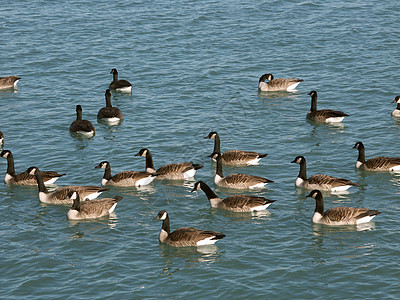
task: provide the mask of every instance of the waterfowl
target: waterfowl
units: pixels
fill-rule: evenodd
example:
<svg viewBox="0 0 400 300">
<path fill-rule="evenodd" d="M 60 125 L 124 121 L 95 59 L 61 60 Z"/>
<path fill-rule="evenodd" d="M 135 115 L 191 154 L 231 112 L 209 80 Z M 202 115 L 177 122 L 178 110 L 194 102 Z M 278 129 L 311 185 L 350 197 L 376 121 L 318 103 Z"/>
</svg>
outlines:
<svg viewBox="0 0 400 300">
<path fill-rule="evenodd" d="M 0 156 L 7 159 L 7 168 L 6 175 L 3 181 L 7 184 L 22 185 L 36 185 L 37 183 L 35 176 L 30 174 L 26 171 L 18 174 L 15 173 L 14 164 L 14 159 L 11 150 L 3 150 L 0 154 Z M 54 171 L 40 171 L 40 174 L 43 179 L 44 184 L 53 184 L 56 180 L 65 175 L 65 173 L 61 174 Z"/>
<path fill-rule="evenodd" d="M 124 197 L 118 196 L 113 197 L 115 198 L 106 198 L 98 199 L 87 201 L 81 203 L 78 191 L 72 191 L 67 195 L 72 201 L 73 199 L 73 204 L 67 214 L 67 218 L 71 220 L 75 220 L 90 219 L 98 218 L 109 215 L 114 211 L 117 204 Z"/>
<path fill-rule="evenodd" d="M 260 159 L 267 156 L 269 154 L 263 154 L 252 151 L 231 150 L 223 152 L 221 155 L 223 164 L 242 165 L 257 165 Z M 221 153 L 220 146 L 220 138 L 217 132 L 211 132 L 203 139 L 214 139 L 214 148 L 213 152 L 210 156 L 215 162 L 217 153 Z"/>
<path fill-rule="evenodd" d="M 76 120 L 71 123 L 69 130 L 77 134 L 86 136 L 90 137 L 94 136 L 95 132 L 95 128 L 91 122 L 87 120 L 83 120 L 82 117 L 82 109 L 81 105 L 77 105 L 76 108 L 77 117 Z"/>
<path fill-rule="evenodd" d="M 332 123 L 341 122 L 348 114 L 344 113 L 344 112 L 327 109 L 319 110 L 317 110 L 317 92 L 315 91 L 311 91 L 308 95 L 312 96 L 311 97 L 311 107 L 309 112 L 307 113 L 306 118 L 313 121 L 318 122 L 323 122 Z"/>
<path fill-rule="evenodd" d="M 264 210 L 272 203 L 276 201 L 257 196 L 245 195 L 235 195 L 222 199 L 217 196 L 207 184 L 202 181 L 195 182 L 192 192 L 196 191 L 201 190 L 205 193 L 207 197 L 210 202 L 210 207 L 217 208 L 237 212 L 244 212 L 259 211 Z"/>
<path fill-rule="evenodd" d="M 8 76 L 4 77 L 0 77 L 0 90 L 2 89 L 6 89 L 17 88 L 17 85 L 18 81 L 22 78 L 15 76 Z"/>
<path fill-rule="evenodd" d="M 189 227 L 185 227 L 177 229 L 170 234 L 170 226 L 168 213 L 162 209 L 154 219 L 158 219 L 163 221 L 161 230 L 159 235 L 159 239 L 160 243 L 162 243 L 177 247 L 194 246 L 208 245 L 215 244 L 219 240 L 225 237 L 225 235 L 219 232 L 207 231 L 197 229 Z"/>
<path fill-rule="evenodd" d="M 297 178 L 295 182 L 295 186 L 307 189 L 317 189 L 327 191 L 337 192 L 340 191 L 344 191 L 348 189 L 353 186 L 359 186 L 359 184 L 353 182 L 347 179 L 341 178 L 325 175 L 314 175 L 307 179 L 306 164 L 306 160 L 304 156 L 298 156 L 290 163 L 296 163 L 300 165 L 300 170 Z"/>
<path fill-rule="evenodd" d="M 4 141 L 5 137 L 3 133 L 3 132 L 0 131 L 0 146 L 1 148 L 4 144 Z"/>
<path fill-rule="evenodd" d="M 314 213 L 312 218 L 312 222 L 320 224 L 331 225 L 356 225 L 369 222 L 377 215 L 381 213 L 377 210 L 371 210 L 367 208 L 340 207 L 332 208 L 324 212 L 324 205 L 322 193 L 318 190 L 314 190 L 306 197 L 311 197 L 316 199 L 316 205 Z"/>
<path fill-rule="evenodd" d="M 400 117 L 400 96 L 396 96 L 393 102 L 391 103 L 397 103 L 397 107 L 392 111 L 392 116 L 396 117 Z"/>
<path fill-rule="evenodd" d="M 151 173 L 147 172 L 125 171 L 116 174 L 112 176 L 111 173 L 111 167 L 109 161 L 104 161 L 99 163 L 95 168 L 100 168 L 105 170 L 103 178 L 101 182 L 102 185 L 125 186 L 142 186 L 150 184 L 156 177 L 158 174 Z"/>
<path fill-rule="evenodd" d="M 69 192 L 74 191 L 78 192 L 84 200 L 92 200 L 98 197 L 100 194 L 109 189 L 105 188 L 96 186 L 67 186 L 61 187 L 52 192 L 48 192 L 48 191 L 43 181 L 43 179 L 38 168 L 36 167 L 30 167 L 27 171 L 30 175 L 35 175 L 37 181 L 39 192 L 39 201 L 50 204 L 70 204 L 74 201 L 68 197 Z"/>
<path fill-rule="evenodd" d="M 288 79 L 282 78 L 274 79 L 273 75 L 268 73 L 269 74 L 264 74 L 260 77 L 259 82 L 259 91 L 263 92 L 280 91 L 294 91 L 300 82 L 305 81 L 302 79 L 292 78 Z M 266 83 L 265 80 L 269 80 Z"/>
<path fill-rule="evenodd" d="M 178 180 L 186 179 L 194 177 L 198 169 L 204 166 L 200 164 L 196 164 L 189 162 L 178 163 L 168 164 L 163 166 L 155 170 L 151 153 L 147 148 L 143 148 L 134 156 L 140 156 L 146 158 L 146 171 L 152 173 L 158 174 L 157 179 Z"/>
<path fill-rule="evenodd" d="M 274 181 L 258 176 L 253 176 L 251 175 L 238 173 L 229 175 L 225 177 L 223 176 L 222 167 L 222 161 L 221 154 L 218 152 L 217 159 L 216 174 L 214 178 L 214 183 L 220 187 L 240 189 L 246 189 L 263 188 L 267 183 L 271 183 Z"/>
<path fill-rule="evenodd" d="M 110 83 L 109 88 L 110 90 L 114 90 L 118 92 L 124 92 L 131 93 L 132 91 L 132 85 L 129 81 L 125 80 L 118 80 L 118 73 L 117 69 L 113 68 L 110 73 L 111 74 L 113 74 L 113 81 Z"/>
<path fill-rule="evenodd" d="M 107 89 L 105 93 L 106 105 L 106 106 L 102 108 L 98 111 L 97 118 L 110 123 L 118 123 L 123 119 L 123 115 L 120 109 L 116 107 L 113 107 L 111 103 L 111 94 L 109 89 Z"/>
<path fill-rule="evenodd" d="M 359 169 L 373 171 L 393 171 L 397 172 L 400 171 L 400 157 L 376 157 L 365 160 L 365 150 L 364 146 L 362 142 L 357 142 L 353 148 L 358 149 L 359 154 L 356 162 L 355 167 Z"/>
</svg>

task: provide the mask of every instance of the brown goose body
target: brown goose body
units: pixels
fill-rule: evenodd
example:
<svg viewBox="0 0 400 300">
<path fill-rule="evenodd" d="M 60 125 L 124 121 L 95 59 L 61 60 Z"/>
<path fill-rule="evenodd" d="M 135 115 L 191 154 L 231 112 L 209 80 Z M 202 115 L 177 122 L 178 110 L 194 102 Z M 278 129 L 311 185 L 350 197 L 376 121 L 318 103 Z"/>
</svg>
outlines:
<svg viewBox="0 0 400 300">
<path fill-rule="evenodd" d="M 53 204 L 71 204 L 74 202 L 67 196 L 70 192 L 74 191 L 78 192 L 80 196 L 85 200 L 92 200 L 98 197 L 100 194 L 109 189 L 105 188 L 96 186 L 67 186 L 61 187 L 52 192 L 49 192 L 44 184 L 43 180 L 37 167 L 31 167 L 26 171 L 32 175 L 35 175 L 37 182 L 39 190 L 39 200 L 44 203 Z"/>
<path fill-rule="evenodd" d="M 383 156 L 371 158 L 367 160 L 365 158 L 365 150 L 364 146 L 362 142 L 357 142 L 353 148 L 358 149 L 359 153 L 355 166 L 361 170 L 376 171 L 389 171 L 400 172 L 400 157 L 387 157 Z"/>
<path fill-rule="evenodd" d="M 312 177 L 307 178 L 306 167 L 306 159 L 302 156 L 297 156 L 291 163 L 296 163 L 300 165 L 300 170 L 297 178 L 295 182 L 295 186 L 307 189 L 312 189 L 310 190 L 316 189 L 335 192 L 344 191 L 348 189 L 353 186 L 359 186 L 359 184 L 353 182 L 347 179 L 334 177 L 327 175 L 319 175 L 321 174 L 310 176 Z"/>
<path fill-rule="evenodd" d="M 306 118 L 312 121 L 319 122 L 323 122 L 332 123 L 341 122 L 348 114 L 345 113 L 340 111 L 327 109 L 317 110 L 317 93 L 316 91 L 312 91 L 308 94 L 311 96 L 311 107 L 309 112 L 307 113 Z"/>
<path fill-rule="evenodd" d="M 105 93 L 106 102 L 106 106 L 100 109 L 97 115 L 98 120 L 99 119 L 111 119 L 110 121 L 114 119 L 118 119 L 118 121 L 119 121 L 123 119 L 123 115 L 120 109 L 116 107 L 113 107 L 111 103 L 111 94 L 109 89 L 107 89 Z"/>
<path fill-rule="evenodd" d="M 254 165 L 258 164 L 259 160 L 267 156 L 267 154 L 264 154 L 253 151 L 231 150 L 226 151 L 222 153 L 220 149 L 220 138 L 217 132 L 210 132 L 208 136 L 205 137 L 205 139 L 214 139 L 214 148 L 213 152 L 210 156 L 215 162 L 216 160 L 217 152 L 221 154 L 223 164 L 234 165 Z"/>
<path fill-rule="evenodd" d="M 76 108 L 77 117 L 76 120 L 71 123 L 69 130 L 74 133 L 76 134 L 88 136 L 93 136 L 95 133 L 95 129 L 93 125 L 90 121 L 82 119 L 82 107 L 79 105 L 77 105 Z"/>
<path fill-rule="evenodd" d="M 263 197 L 247 195 L 235 195 L 222 199 L 217 196 L 205 182 L 200 181 L 195 183 L 195 185 L 192 191 L 203 190 L 207 197 L 210 202 L 210 207 L 217 208 L 227 210 L 235 212 L 244 212 L 259 211 L 264 210 L 272 203 L 276 201 L 274 200 L 267 199 Z"/>
<path fill-rule="evenodd" d="M 143 186 L 148 184 L 152 182 L 156 178 L 157 174 L 146 172 L 126 171 L 120 172 L 112 176 L 111 173 L 111 167 L 109 162 L 104 161 L 94 168 L 100 168 L 105 169 L 104 175 L 101 183 L 102 185 L 125 186 L 125 187 L 130 186 Z"/>
<path fill-rule="evenodd" d="M 284 91 L 295 91 L 295 89 L 300 82 L 304 81 L 303 79 L 291 78 L 287 79 L 283 78 L 274 79 L 273 75 L 271 74 L 264 74 L 260 77 L 259 82 L 259 91 L 263 92 Z M 268 82 L 264 81 L 268 80 Z"/>
<path fill-rule="evenodd" d="M 196 164 L 189 162 L 178 163 L 168 164 L 163 166 L 155 170 L 153 161 L 151 153 L 147 148 L 143 148 L 134 156 L 140 156 L 146 158 L 146 171 L 152 173 L 158 174 L 157 180 L 165 179 L 166 180 L 182 180 L 194 177 L 197 170 L 204 166 L 200 164 Z"/>
<path fill-rule="evenodd" d="M 132 85 L 129 81 L 125 80 L 119 80 L 118 77 L 118 72 L 115 68 L 111 70 L 110 74 L 113 74 L 113 80 L 110 84 L 108 89 L 113 90 L 121 92 L 131 92 L 132 90 Z"/>
<path fill-rule="evenodd" d="M 108 215 L 114 211 L 117 204 L 122 198 L 121 196 L 117 196 L 113 198 L 106 198 L 98 199 L 82 202 L 80 202 L 80 197 L 78 192 L 74 191 L 70 192 L 68 196 L 73 200 L 73 204 L 67 214 L 68 219 L 73 220 L 91 219 L 103 217 Z"/>
<path fill-rule="evenodd" d="M 356 225 L 364 223 L 369 222 L 377 215 L 382 213 L 376 210 L 371 210 L 367 208 L 339 207 L 332 208 L 324 212 L 324 208 L 323 197 L 319 190 L 314 190 L 306 197 L 311 197 L 316 199 L 316 207 L 312 219 L 314 223 L 337 226 L 340 225 Z"/>
<path fill-rule="evenodd" d="M 7 159 L 7 168 L 6 175 L 3 181 L 7 184 L 18 185 L 37 185 L 37 181 L 34 175 L 32 175 L 27 171 L 17 174 L 15 172 L 14 163 L 14 159 L 11 150 L 3 150 L 0 154 L 0 156 Z M 56 180 L 65 175 L 65 173 L 61 174 L 54 171 L 40 171 L 40 174 L 45 184 L 53 184 Z"/>
<path fill-rule="evenodd" d="M 3 89 L 12 89 L 17 87 L 17 85 L 18 81 L 22 78 L 15 76 L 8 76 L 4 77 L 0 77 L 0 90 Z"/>
<path fill-rule="evenodd" d="M 209 231 L 196 229 L 191 227 L 185 227 L 177 229 L 171 233 L 170 230 L 169 217 L 167 211 L 160 211 L 154 219 L 159 219 L 163 221 L 162 228 L 159 235 L 159 239 L 160 243 L 168 244 L 168 245 L 176 247 L 199 246 L 205 245 L 209 245 L 213 244 L 224 237 L 226 236 L 219 232 Z"/>
</svg>

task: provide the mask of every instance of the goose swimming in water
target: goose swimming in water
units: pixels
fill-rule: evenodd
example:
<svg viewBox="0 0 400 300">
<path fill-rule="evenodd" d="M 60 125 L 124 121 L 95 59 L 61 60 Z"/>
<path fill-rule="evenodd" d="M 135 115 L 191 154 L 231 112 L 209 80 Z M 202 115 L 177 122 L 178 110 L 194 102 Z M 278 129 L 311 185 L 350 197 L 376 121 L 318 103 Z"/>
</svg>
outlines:
<svg viewBox="0 0 400 300">
<path fill-rule="evenodd" d="M 86 137 L 91 137 L 95 135 L 95 128 L 91 122 L 87 120 L 83 120 L 82 117 L 82 109 L 81 105 L 77 105 L 76 108 L 76 112 L 77 116 L 75 121 L 72 122 L 69 129 L 70 131 L 79 135 L 88 136 Z"/>
<path fill-rule="evenodd" d="M 355 167 L 359 169 L 373 171 L 389 171 L 400 172 L 400 157 L 383 157 L 385 156 L 371 158 L 367 160 L 365 158 L 365 150 L 364 146 L 362 142 L 357 142 L 353 148 L 358 149 L 359 154 L 356 162 Z"/>
<path fill-rule="evenodd" d="M 168 213 L 164 210 L 161 210 L 154 219 L 158 219 L 163 221 L 161 230 L 159 234 L 159 239 L 160 243 L 162 243 L 177 247 L 194 246 L 210 245 L 214 244 L 221 239 L 225 237 L 225 235 L 219 232 L 208 231 L 196 229 L 191 227 L 185 227 L 177 229 L 170 233 L 170 226 Z"/>
<path fill-rule="evenodd" d="M 122 113 L 120 109 L 116 107 L 113 107 L 111 103 L 111 94 L 109 89 L 107 89 L 105 93 L 106 105 L 106 106 L 100 109 L 97 115 L 97 119 L 112 124 L 117 124 L 121 122 L 123 118 L 123 117 Z"/>
<path fill-rule="evenodd" d="M 311 96 L 311 107 L 309 112 L 307 113 L 306 118 L 312 121 L 319 122 L 335 123 L 340 122 L 347 116 L 350 116 L 344 112 L 327 109 L 317 110 L 317 93 L 316 91 L 312 91 L 308 94 Z"/>
<path fill-rule="evenodd" d="M 400 117 L 400 96 L 396 96 L 393 102 L 391 103 L 397 103 L 397 104 L 396 108 L 392 111 L 392 116 L 396 117 Z"/>
<path fill-rule="evenodd" d="M 118 77 L 118 73 L 117 69 L 113 68 L 110 73 L 111 74 L 113 74 L 113 81 L 110 83 L 109 88 L 110 90 L 114 90 L 118 92 L 131 93 L 132 91 L 132 85 L 129 81 L 125 80 L 119 80 Z"/>
<path fill-rule="evenodd" d="M 15 76 L 8 76 L 4 77 L 0 77 L 0 90 L 5 89 L 16 89 L 17 87 L 17 85 L 18 81 L 22 78 Z"/>
<path fill-rule="evenodd" d="M 263 92 L 280 91 L 289 91 L 287 92 L 295 91 L 295 89 L 300 82 L 305 81 L 302 79 L 292 78 L 288 79 L 282 78 L 274 79 L 274 75 L 267 73 L 269 74 L 264 74 L 260 77 L 259 82 L 259 91 Z M 268 82 L 264 81 L 268 80 Z"/>
</svg>

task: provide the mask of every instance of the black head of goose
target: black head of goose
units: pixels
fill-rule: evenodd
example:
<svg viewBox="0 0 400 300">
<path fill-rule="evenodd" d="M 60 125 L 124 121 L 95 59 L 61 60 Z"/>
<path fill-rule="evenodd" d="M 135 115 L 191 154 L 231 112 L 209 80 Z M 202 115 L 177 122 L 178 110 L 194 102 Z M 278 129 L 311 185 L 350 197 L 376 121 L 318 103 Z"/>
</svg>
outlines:
<svg viewBox="0 0 400 300">
<path fill-rule="evenodd" d="M 101 183 L 102 185 L 125 186 L 134 186 L 138 187 L 150 184 L 158 175 L 153 173 L 146 172 L 126 171 L 120 172 L 112 176 L 111 173 L 111 167 L 109 161 L 102 161 L 94 168 L 100 168 L 105 170 Z"/>
<path fill-rule="evenodd" d="M 216 174 L 214 178 L 214 183 L 221 187 L 228 188 L 243 189 L 247 189 L 264 188 L 267 183 L 271 183 L 275 181 L 267 179 L 263 177 L 250 175 L 241 173 L 231 174 L 225 177 L 223 176 L 222 167 L 222 161 L 221 154 L 217 152 Z"/>
<path fill-rule="evenodd" d="M 262 75 L 259 80 L 259 85 L 258 87 L 260 92 L 282 91 L 295 91 L 295 89 L 300 82 L 304 81 L 303 79 L 291 78 L 287 79 L 283 78 L 274 79 L 273 75 L 269 73 Z M 264 81 L 268 80 L 268 82 Z"/>
<path fill-rule="evenodd" d="M 123 119 L 123 115 L 120 109 L 116 107 L 113 107 L 111 103 L 111 94 L 109 89 L 107 89 L 105 93 L 106 105 L 106 106 L 101 108 L 98 112 L 97 117 L 97 119 L 100 119 L 109 123 L 118 123 Z"/>
<path fill-rule="evenodd" d="M 357 142 L 353 148 L 358 149 L 359 154 L 356 162 L 355 167 L 359 169 L 373 171 L 389 171 L 400 172 L 400 157 L 386 157 L 384 156 L 371 158 L 367 160 L 365 158 L 365 150 L 364 146 L 362 142 Z"/>
<path fill-rule="evenodd" d="M 157 179 L 178 180 L 188 179 L 194 177 L 198 169 L 202 168 L 204 166 L 200 164 L 195 164 L 191 162 L 176 163 L 170 164 L 165 165 L 155 170 L 151 153 L 147 148 L 142 148 L 135 156 L 146 157 L 146 171 L 152 173 L 158 174 Z"/>
<path fill-rule="evenodd" d="M 316 205 L 314 213 L 312 218 L 312 222 L 315 223 L 335 226 L 340 225 L 356 225 L 369 222 L 377 215 L 382 213 L 376 210 L 371 210 L 367 208 L 339 207 L 332 208 L 324 212 L 324 206 L 323 197 L 321 191 L 317 190 L 313 190 L 307 197 L 313 197 L 316 201 Z"/>
<path fill-rule="evenodd" d="M 396 108 L 392 111 L 392 116 L 396 117 L 400 117 L 400 96 L 396 96 L 392 103 L 397 103 L 397 104 Z"/>
<path fill-rule="evenodd" d="M 232 150 L 223 152 L 221 155 L 223 164 L 238 165 L 257 165 L 260 159 L 267 156 L 269 154 L 263 154 L 252 151 Z M 203 139 L 214 139 L 214 148 L 213 153 L 209 156 L 216 162 L 216 155 L 221 152 L 220 147 L 220 138 L 217 132 L 211 132 Z"/>
<path fill-rule="evenodd" d="M 117 204 L 124 197 L 118 196 L 113 197 L 115 198 L 105 198 L 82 202 L 80 200 L 79 193 L 76 191 L 70 191 L 67 197 L 73 201 L 73 204 L 67 214 L 67 218 L 71 220 L 75 220 L 90 219 L 98 218 L 109 215 L 114 211 Z"/>
<path fill-rule="evenodd" d="M 37 181 L 34 175 L 29 174 L 29 172 L 25 171 L 21 173 L 16 174 L 14 166 L 14 159 L 11 150 L 3 150 L 0 154 L 0 156 L 7 159 L 7 169 L 4 181 L 6 184 L 23 185 L 37 185 Z M 65 173 L 61 174 L 54 171 L 39 171 L 42 177 L 45 184 L 53 184 L 56 180 L 65 175 Z"/>
<path fill-rule="evenodd" d="M 74 201 L 68 197 L 68 193 L 72 191 L 77 191 L 84 200 L 92 200 L 96 198 L 103 192 L 109 190 L 106 188 L 95 186 L 67 186 L 61 187 L 51 192 L 48 191 L 43 181 L 43 179 L 39 170 L 37 167 L 31 167 L 26 170 L 30 175 L 34 175 L 37 181 L 38 188 L 39 192 L 39 201 L 50 204 L 70 204 Z"/>
<path fill-rule="evenodd" d="M 307 113 L 306 118 L 313 121 L 317 122 L 321 122 L 334 123 L 341 122 L 348 114 L 344 113 L 344 112 L 327 109 L 319 110 L 317 110 L 317 92 L 315 91 L 311 91 L 308 95 L 312 96 L 311 97 L 311 107 L 309 112 Z"/>
<path fill-rule="evenodd" d="M 215 244 L 219 240 L 225 237 L 225 235 L 219 232 L 201 230 L 190 227 L 186 227 L 177 229 L 171 233 L 170 230 L 170 225 L 168 213 L 164 210 L 161 210 L 153 220 L 161 220 L 163 221 L 161 230 L 159 235 L 159 239 L 160 243 L 166 244 L 177 247 L 194 246 L 210 245 Z"/>
<path fill-rule="evenodd" d="M 5 137 L 3 133 L 3 132 L 0 131 L 0 146 L 1 148 L 4 144 L 4 141 Z"/>
<path fill-rule="evenodd" d="M 298 156 L 290 163 L 296 163 L 300 165 L 300 170 L 297 178 L 295 182 L 295 186 L 307 189 L 317 189 L 326 191 L 337 192 L 344 191 L 348 189 L 353 186 L 359 186 L 359 184 L 353 182 L 347 179 L 341 178 L 325 175 L 314 175 L 307 179 L 306 164 L 306 160 L 304 156 Z"/>
<path fill-rule="evenodd" d="M 95 128 L 91 122 L 87 120 L 83 120 L 82 117 L 82 109 L 81 105 L 77 105 L 76 108 L 76 113 L 77 115 L 76 120 L 71 123 L 69 130 L 74 133 L 76 134 L 85 136 L 90 137 L 94 136 L 95 132 Z"/>
<path fill-rule="evenodd" d="M 264 210 L 272 203 L 276 201 L 257 196 L 243 195 L 235 195 L 222 199 L 217 196 L 207 184 L 202 181 L 195 182 L 192 192 L 196 191 L 201 190 L 205 193 L 207 197 L 210 202 L 210 207 L 217 208 L 227 210 L 235 212 L 243 212 L 260 211 Z"/>
<path fill-rule="evenodd" d="M 118 92 L 132 93 L 132 85 L 129 81 L 125 80 L 119 80 L 118 77 L 118 73 L 117 69 L 113 68 L 110 73 L 111 74 L 113 75 L 113 81 L 110 83 L 109 88 L 110 90 L 114 90 Z"/>
<path fill-rule="evenodd" d="M 15 76 L 8 76 L 4 77 L 0 77 L 0 90 L 3 89 L 16 89 L 17 87 L 17 85 L 18 81 L 22 78 Z"/>
</svg>

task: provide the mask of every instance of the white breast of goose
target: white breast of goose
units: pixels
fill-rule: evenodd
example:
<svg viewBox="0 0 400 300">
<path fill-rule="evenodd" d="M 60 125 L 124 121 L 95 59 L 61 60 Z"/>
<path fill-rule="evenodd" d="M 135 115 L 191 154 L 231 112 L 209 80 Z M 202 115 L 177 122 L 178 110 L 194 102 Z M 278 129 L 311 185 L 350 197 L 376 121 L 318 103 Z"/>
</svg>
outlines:
<svg viewBox="0 0 400 300">
<path fill-rule="evenodd" d="M 400 117 L 400 110 L 396 109 L 392 111 L 392 116 L 396 117 Z"/>
<path fill-rule="evenodd" d="M 109 181 L 108 179 L 102 178 L 101 183 L 101 185 L 107 185 Z"/>
<path fill-rule="evenodd" d="M 13 176 L 12 176 L 7 173 L 6 174 L 4 179 L 5 183 L 9 184 L 8 183 L 12 182 L 13 178 Z"/>
<path fill-rule="evenodd" d="M 49 203 L 49 194 L 43 192 L 39 192 L 39 200 L 44 203 Z"/>
<path fill-rule="evenodd" d="M 214 208 L 218 208 L 220 203 L 224 200 L 220 198 L 212 198 L 208 200 L 210 201 L 210 206 Z"/>
<path fill-rule="evenodd" d="M 302 178 L 298 177 L 297 176 L 295 183 L 296 186 L 299 187 L 303 187 L 304 183 L 304 180 Z"/>
<path fill-rule="evenodd" d="M 358 161 L 356 161 L 355 167 L 358 168 L 362 168 L 360 167 L 364 164 L 362 162 Z"/>
<path fill-rule="evenodd" d="M 323 216 L 319 213 L 318 212 L 314 212 L 312 219 L 312 222 L 317 223 L 323 223 L 322 220 Z"/>
<path fill-rule="evenodd" d="M 217 173 L 214 178 L 214 183 L 217 185 L 219 185 L 223 179 L 224 178 L 219 175 Z"/>
</svg>

